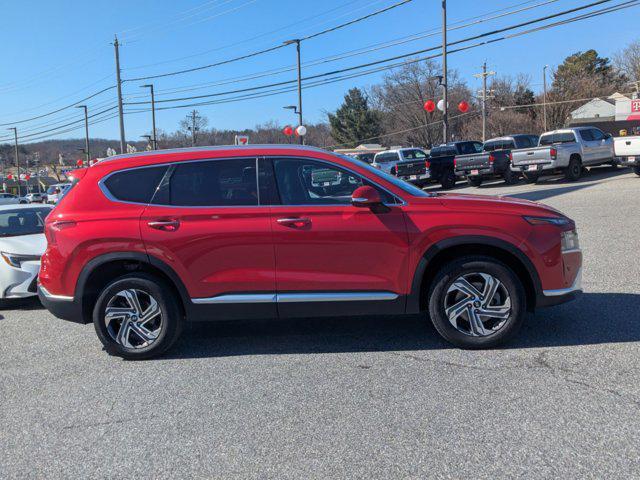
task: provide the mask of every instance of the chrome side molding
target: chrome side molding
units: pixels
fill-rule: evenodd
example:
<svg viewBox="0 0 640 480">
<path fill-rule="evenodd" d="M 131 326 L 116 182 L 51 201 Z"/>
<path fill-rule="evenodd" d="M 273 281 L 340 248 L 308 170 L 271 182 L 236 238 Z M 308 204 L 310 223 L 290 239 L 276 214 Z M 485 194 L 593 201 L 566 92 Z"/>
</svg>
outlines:
<svg viewBox="0 0 640 480">
<path fill-rule="evenodd" d="M 389 301 L 397 299 L 398 295 L 392 292 L 386 292 L 320 292 L 290 293 L 242 294 L 228 294 L 205 298 L 192 298 L 191 301 L 195 304 L 210 304 L 275 303 L 320 302 L 370 301 Z"/>
<path fill-rule="evenodd" d="M 582 291 L 582 268 L 580 268 L 577 274 L 572 286 L 567 288 L 562 289 L 548 290 L 543 290 L 543 295 L 549 297 L 560 296 L 576 292 Z"/>
</svg>

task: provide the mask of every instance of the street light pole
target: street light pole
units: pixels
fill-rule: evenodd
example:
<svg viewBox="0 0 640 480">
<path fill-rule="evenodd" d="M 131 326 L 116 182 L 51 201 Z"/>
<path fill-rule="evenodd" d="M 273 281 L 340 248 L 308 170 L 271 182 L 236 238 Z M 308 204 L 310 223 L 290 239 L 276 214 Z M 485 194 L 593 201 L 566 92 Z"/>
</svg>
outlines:
<svg viewBox="0 0 640 480">
<path fill-rule="evenodd" d="M 9 130 L 13 130 L 14 134 L 15 143 L 14 147 L 15 157 L 17 169 L 17 178 L 18 192 L 18 196 L 21 196 L 20 177 L 20 173 L 19 152 L 18 143 L 17 128 L 15 127 L 11 127 L 7 129 Z"/>
<path fill-rule="evenodd" d="M 294 39 L 285 42 L 284 41 L 285 45 L 294 44 L 296 45 L 297 61 L 297 79 L 298 101 L 298 106 L 297 110 L 298 116 L 298 126 L 303 126 L 302 99 L 301 72 L 301 43 L 300 39 Z M 299 135 L 299 143 L 304 145 L 304 137 Z"/>
<path fill-rule="evenodd" d="M 547 132 L 547 112 L 546 108 L 547 98 L 547 88 L 546 69 L 548 68 L 548 64 L 543 67 L 543 130 Z"/>
<path fill-rule="evenodd" d="M 142 85 L 141 88 L 149 88 L 150 90 L 151 101 L 152 123 L 152 145 L 154 150 L 158 150 L 157 149 L 156 122 L 155 113 L 155 105 L 154 88 L 154 84 L 149 84 L 145 85 Z"/>
<path fill-rule="evenodd" d="M 446 0 L 442 0 L 442 63 L 443 73 L 442 77 L 443 97 L 443 137 L 444 143 L 447 143 L 449 138 L 448 131 L 448 97 L 447 58 L 447 11 Z"/>
<path fill-rule="evenodd" d="M 88 109 L 86 105 L 79 105 L 75 107 L 84 109 L 85 127 L 85 145 L 86 163 L 87 168 L 90 164 L 89 136 L 88 115 Z"/>
<path fill-rule="evenodd" d="M 117 88 L 118 104 L 119 118 L 120 140 L 120 145 L 121 153 L 126 153 L 126 144 L 124 123 L 123 114 L 122 84 L 121 77 L 121 73 L 119 55 L 119 43 L 116 35 L 114 42 L 116 71 Z"/>
<path fill-rule="evenodd" d="M 486 139 L 486 127 L 487 113 L 486 109 L 487 93 L 487 77 L 490 76 L 495 75 L 494 71 L 487 72 L 486 66 L 486 62 L 484 62 L 482 68 L 482 72 L 473 76 L 477 78 L 482 78 L 483 84 L 481 101 L 482 117 L 482 141 L 484 142 Z"/>
</svg>

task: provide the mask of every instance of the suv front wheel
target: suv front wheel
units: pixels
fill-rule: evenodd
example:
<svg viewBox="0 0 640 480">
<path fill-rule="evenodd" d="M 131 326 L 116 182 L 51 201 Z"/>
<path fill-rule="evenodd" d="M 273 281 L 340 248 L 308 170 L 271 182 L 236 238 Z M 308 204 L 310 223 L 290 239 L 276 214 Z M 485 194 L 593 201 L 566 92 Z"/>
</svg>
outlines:
<svg viewBox="0 0 640 480">
<path fill-rule="evenodd" d="M 494 258 L 483 256 L 467 256 L 451 262 L 443 267 L 432 282 L 428 299 L 429 314 L 436 330 L 449 342 L 458 347 L 472 349 L 489 348 L 499 345 L 514 335 L 521 325 L 525 312 L 525 293 L 521 282 L 515 273 L 506 265 Z"/>
<path fill-rule="evenodd" d="M 172 290 L 165 282 L 151 275 L 141 272 L 126 275 L 118 278 L 109 283 L 100 294 L 96 302 L 93 313 L 93 322 L 98 336 L 108 353 L 128 359 L 146 359 L 158 356 L 170 348 L 180 335 L 182 324 L 181 313 Z"/>
</svg>

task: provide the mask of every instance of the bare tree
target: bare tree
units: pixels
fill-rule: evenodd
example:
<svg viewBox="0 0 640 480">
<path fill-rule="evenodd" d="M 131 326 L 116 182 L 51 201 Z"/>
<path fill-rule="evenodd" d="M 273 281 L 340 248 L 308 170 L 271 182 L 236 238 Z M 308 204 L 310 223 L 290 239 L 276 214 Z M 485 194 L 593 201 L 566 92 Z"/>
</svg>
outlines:
<svg viewBox="0 0 640 480">
<path fill-rule="evenodd" d="M 640 40 L 635 40 L 614 56 L 614 63 L 615 67 L 633 82 L 640 82 Z M 636 89 L 640 89 L 640 85 L 636 85 Z"/>
</svg>

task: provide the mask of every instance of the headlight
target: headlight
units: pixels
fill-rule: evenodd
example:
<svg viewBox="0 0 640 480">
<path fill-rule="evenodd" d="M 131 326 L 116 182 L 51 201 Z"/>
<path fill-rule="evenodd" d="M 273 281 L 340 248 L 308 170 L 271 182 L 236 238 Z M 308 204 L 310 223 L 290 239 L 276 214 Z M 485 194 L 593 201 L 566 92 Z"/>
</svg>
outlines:
<svg viewBox="0 0 640 480">
<path fill-rule="evenodd" d="M 565 217 L 544 217 L 524 216 L 523 218 L 529 223 L 533 225 L 542 225 L 549 224 L 559 226 L 563 226 L 571 224 L 571 220 Z"/>
<path fill-rule="evenodd" d="M 38 261 L 41 257 L 38 255 L 29 255 L 15 254 L 4 252 L 0 252 L 0 254 L 6 263 L 11 266 L 17 268 L 21 268 L 22 262 L 31 261 Z"/>
<path fill-rule="evenodd" d="M 570 251 L 580 250 L 580 248 L 578 235 L 576 230 L 572 230 L 566 231 L 561 232 L 561 249 L 563 253 Z"/>
</svg>

